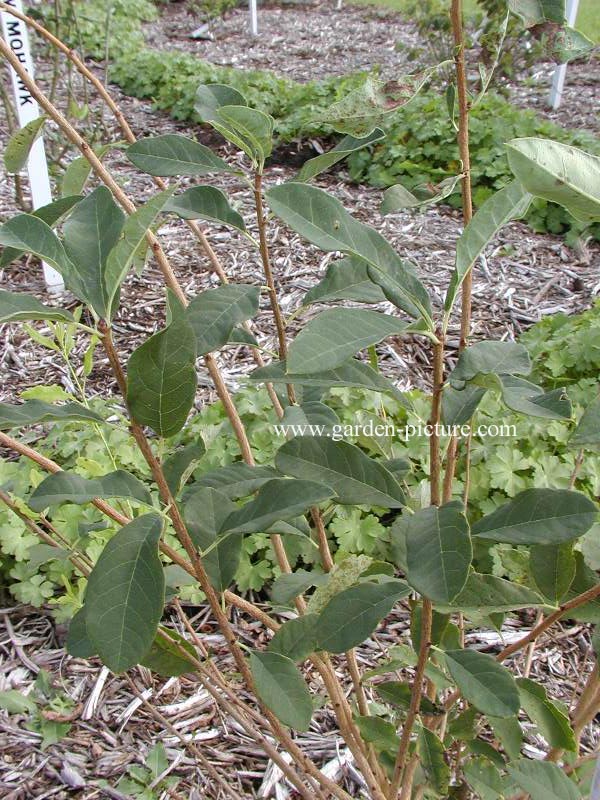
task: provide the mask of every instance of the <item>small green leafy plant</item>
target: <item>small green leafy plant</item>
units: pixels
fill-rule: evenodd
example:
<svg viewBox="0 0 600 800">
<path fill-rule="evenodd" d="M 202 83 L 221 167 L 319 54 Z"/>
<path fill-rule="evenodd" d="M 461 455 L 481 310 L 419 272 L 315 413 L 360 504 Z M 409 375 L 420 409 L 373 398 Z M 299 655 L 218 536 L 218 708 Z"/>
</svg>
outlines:
<svg viewBox="0 0 600 800">
<path fill-rule="evenodd" d="M 596 394 L 576 424 L 564 385 L 547 389 L 531 379 L 534 366 L 525 345 L 508 341 L 470 341 L 472 266 L 502 226 L 524 215 L 534 197 L 557 203 L 584 223 L 600 220 L 600 158 L 563 143 L 531 136 L 505 143 L 513 180 L 488 197 L 473 216 L 469 152 L 469 104 L 460 2 L 452 0 L 451 17 L 455 41 L 457 120 L 464 230 L 457 243 L 454 269 L 441 309 L 433 302 L 413 263 L 399 255 L 375 228 L 351 215 L 336 198 L 309 181 L 351 153 L 380 140 L 391 117 L 423 86 L 424 76 L 408 76 L 395 87 L 372 80 L 330 108 L 327 122 L 345 136 L 336 148 L 306 163 L 294 180 L 265 187 L 265 164 L 273 148 L 273 117 L 249 105 L 240 90 L 223 84 L 201 85 L 196 92 L 196 114 L 242 153 L 244 168 L 234 167 L 200 143 L 175 133 L 136 140 L 103 85 L 93 84 L 120 121 L 131 165 L 153 178 L 159 191 L 137 206 L 94 152 L 44 95 L 1 39 L 0 51 L 48 114 L 88 161 L 100 184 L 58 215 L 55 207 L 36 215 L 19 214 L 0 226 L 0 240 L 12 258 L 31 252 L 57 268 L 82 306 L 75 312 L 45 305 L 28 294 L 0 291 L 0 321 L 52 324 L 53 336 L 44 342 L 69 364 L 78 397 L 29 397 L 22 403 L 0 403 L 0 445 L 29 459 L 48 475 L 22 491 L 2 491 L 0 499 L 42 543 L 59 548 L 86 582 L 82 602 L 69 627 L 68 651 L 77 658 L 97 657 L 115 673 L 141 665 L 164 676 L 193 673 L 218 705 L 261 747 L 303 799 L 351 796 L 306 754 L 290 730 L 307 731 L 324 703 L 332 708 L 342 738 L 372 800 L 475 794 L 495 797 L 580 798 L 585 790 L 579 738 L 600 705 L 596 669 L 571 714 L 541 684 L 522 676 L 512 657 L 565 616 L 597 622 L 600 586 L 580 544 L 597 523 L 598 505 L 575 485 L 587 452 L 598 448 L 600 403 Z M 526 486 L 521 475 L 538 462 L 505 447 L 501 492 L 480 491 L 478 506 L 471 502 L 471 466 L 479 455 L 469 434 L 485 397 L 510 413 L 562 429 L 561 442 L 575 453 L 570 476 Z M 257 315 L 262 286 L 230 282 L 198 221 L 221 224 L 247 236 L 245 221 L 220 189 L 199 182 L 182 191 L 173 178 L 237 172 L 253 197 L 258 229 L 257 250 L 277 337 L 278 356 L 266 365 L 248 322 Z M 269 254 L 269 212 L 316 248 L 338 255 L 297 312 L 315 301 L 328 306 L 310 319 L 291 341 L 279 303 L 277 279 Z M 393 399 L 423 425 L 422 475 L 415 476 L 411 456 L 381 448 L 381 433 L 362 425 L 356 444 L 346 440 L 332 393 L 353 387 Z M 123 361 L 114 320 L 127 313 L 120 301 L 121 285 L 148 247 L 165 281 L 166 323 Z M 227 389 L 214 354 L 241 343 L 249 347 L 257 364 L 247 381 L 266 388 L 276 449 L 259 462 L 239 410 Z M 154 231 L 165 214 L 186 220 L 222 283 L 188 299 Z M 67 420 L 88 426 L 98 449 L 115 459 L 108 473 L 80 454 L 67 470 L 11 432 Z M 431 351 L 431 398 L 410 397 L 377 369 L 376 346 L 387 337 L 417 338 Z M 181 608 L 175 571 L 188 576 L 202 593 L 232 658 L 231 672 L 222 672 Z M 269 611 L 231 590 L 244 554 L 262 538 L 272 548 L 280 574 L 272 584 Z M 478 626 L 500 629 L 505 615 L 532 608 L 540 617 L 531 630 L 493 655 L 468 646 L 465 631 Z M 356 651 L 394 609 L 410 618 L 410 634 L 384 654 L 374 670 L 361 671 Z M 107 419 L 88 398 L 84 379 L 95 348 L 102 348 L 120 391 L 121 403 Z M 209 373 L 227 415 L 230 430 L 211 431 L 194 409 L 199 358 Z M 99 511 L 117 531 L 105 537 L 96 517 L 68 537 L 59 527 L 64 509 L 76 505 Z M 210 434 L 235 439 L 239 458 L 200 472 Z M 232 605 L 265 628 L 252 651 L 238 639 L 227 614 Z M 387 211 L 439 199 L 398 185 L 385 196 Z M 446 364 L 446 335 L 460 295 L 461 342 L 456 364 Z M 548 746 L 545 760 L 531 760 L 523 749 L 526 718 Z M 114 445 L 130 435 L 137 448 L 128 470 L 114 458 Z M 161 622 L 168 601 L 180 612 L 186 637 Z M 581 46 L 551 2 L 553 33 Z M 81 371 L 73 363 L 75 334 L 90 337 Z M 332 556 L 329 534 L 366 552 Z M 312 548 L 314 569 L 291 567 Z M 385 423 L 385 400 L 369 417 L 372 423 Z M 512 10 L 531 15 L 530 4 L 512 1 Z M 95 559 L 85 538 L 100 533 Z M 462 485 L 455 482 L 458 459 L 465 460 Z M 149 775 L 137 771 L 129 776 L 143 788 Z M 369 309 L 386 299 L 395 313 Z M 83 75 L 86 67 L 68 54 Z M 369 364 L 356 357 L 367 350 Z"/>
</svg>

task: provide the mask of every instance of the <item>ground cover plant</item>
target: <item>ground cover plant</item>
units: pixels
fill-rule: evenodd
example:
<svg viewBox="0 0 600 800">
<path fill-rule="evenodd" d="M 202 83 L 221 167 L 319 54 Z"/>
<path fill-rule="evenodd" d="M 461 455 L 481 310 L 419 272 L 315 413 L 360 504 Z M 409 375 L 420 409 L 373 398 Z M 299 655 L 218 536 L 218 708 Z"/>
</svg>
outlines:
<svg viewBox="0 0 600 800">
<path fill-rule="evenodd" d="M 100 185 L 57 202 L 40 214 L 19 214 L 0 226 L 5 262 L 30 252 L 55 266 L 82 305 L 73 313 L 24 293 L 0 292 L 0 320 L 24 323 L 30 336 L 41 337 L 31 322 L 51 323 L 51 335 L 39 342 L 64 359 L 77 393 L 73 398 L 52 387 L 35 388 L 22 403 L 0 403 L 0 445 L 36 465 L 28 477 L 16 470 L 0 498 L 34 536 L 74 566 L 68 651 L 78 658 L 97 658 L 118 674 L 141 665 L 165 677 L 191 673 L 227 715 L 273 760 L 296 793 L 304 798 L 352 796 L 301 749 L 293 732 L 308 730 L 320 707 L 330 705 L 361 780 L 361 794 L 378 800 L 430 796 L 579 798 L 590 788 L 590 762 L 579 750 L 580 735 L 600 707 L 597 669 L 592 672 L 571 715 L 512 659 L 564 616 L 597 622 L 600 588 L 584 540 L 597 523 L 596 487 L 586 465 L 599 445 L 597 380 L 593 339 L 586 329 L 587 362 L 577 356 L 578 336 L 565 356 L 580 409 L 576 423 L 568 386 L 542 386 L 557 374 L 545 353 L 553 334 L 530 341 L 541 362 L 533 362 L 525 345 L 508 341 L 470 341 L 472 266 L 499 228 L 524 215 L 535 196 L 559 204 L 584 223 L 600 220 L 600 161 L 597 156 L 550 139 L 518 138 L 505 143 L 514 179 L 489 197 L 473 216 L 469 149 L 469 103 L 460 1 L 450 6 L 455 47 L 456 120 L 460 165 L 450 184 L 460 182 L 465 228 L 457 244 L 455 267 L 442 309 L 434 305 L 412 262 L 400 257 L 374 228 L 350 215 L 338 200 L 309 182 L 339 160 L 383 138 L 385 124 L 407 97 L 373 79 L 330 109 L 328 122 L 345 137 L 334 149 L 307 162 L 293 181 L 270 183 L 264 167 L 273 147 L 273 120 L 230 85 L 202 84 L 196 90 L 196 113 L 245 155 L 242 175 L 254 199 L 264 284 L 277 333 L 278 354 L 266 365 L 247 323 L 257 314 L 261 286 L 230 280 L 198 221 L 219 222 L 247 237 L 246 222 L 216 186 L 200 183 L 180 192 L 176 178 L 226 173 L 239 169 L 194 140 L 174 133 L 136 140 L 106 89 L 74 53 L 37 26 L 100 94 L 119 122 L 130 164 L 153 178 L 158 192 L 136 205 L 97 154 L 29 76 L 2 40 L 0 50 L 50 118 L 87 161 Z M 491 493 L 475 479 L 478 451 L 469 432 L 485 400 L 490 418 L 515 413 L 552 427 L 565 455 L 561 470 L 538 469 L 546 483 L 522 484 L 524 471 L 542 466 L 534 447 L 493 472 L 504 492 Z M 273 217 L 322 250 L 338 254 L 321 283 L 303 301 L 331 304 L 289 341 L 266 236 Z M 120 288 L 129 270 L 142 268 L 148 250 L 159 266 L 165 283 L 166 326 L 143 342 L 124 363 L 119 348 Z M 363 421 L 386 425 L 386 396 L 405 424 L 424 422 L 426 446 L 416 477 L 411 453 L 381 452 L 377 431 L 347 442 L 339 413 L 346 389 L 370 390 L 383 398 Z M 254 405 L 281 440 L 259 460 L 236 401 L 226 386 L 213 353 L 240 343 L 250 347 L 258 364 L 248 381 L 265 389 Z M 223 284 L 188 299 L 155 232 L 162 214 L 185 218 Z M 376 344 L 388 337 L 418 337 L 432 353 L 432 396 L 404 394 L 378 370 Z M 210 450 L 209 420 L 190 414 L 197 393 L 197 359 L 203 359 L 218 393 L 240 457 L 197 472 Z M 271 587 L 270 612 L 230 588 L 250 536 L 268 539 L 280 573 Z M 410 641 L 392 649 L 374 671 L 362 672 L 355 651 L 399 603 L 411 614 Z M 183 575 L 201 593 L 230 651 L 234 666 L 224 673 L 211 657 L 210 647 L 184 614 L 178 597 Z M 539 615 L 531 630 L 493 656 L 465 645 L 465 633 L 474 625 L 501 627 L 503 616 L 526 608 Z M 530 25 L 547 24 L 554 38 L 580 53 L 586 41 L 564 26 L 564 8 L 543 2 L 534 15 L 529 4 L 510 3 Z M 376 525 L 377 548 L 333 560 L 326 525 L 338 514 L 338 541 L 344 550 L 343 521 L 356 519 L 361 536 Z M 85 380 L 98 350 L 107 358 L 122 395 L 111 407 L 88 399 Z M 398 183 L 385 195 L 386 210 L 435 202 L 448 191 L 448 183 L 425 196 Z M 233 607 L 264 627 L 263 645 L 250 650 L 234 635 L 229 614 Z M 56 422 L 50 434 L 72 468 L 65 469 L 34 447 L 27 431 Z M 446 330 L 460 298 L 460 355 L 450 369 L 445 358 Z M 88 425 L 91 443 L 113 462 L 108 473 L 61 423 Z M 531 759 L 523 748 L 522 711 L 547 743 L 543 758 Z M 190 750 L 219 793 L 236 798 L 238 794 L 194 744 Z M 159 780 L 161 750 L 121 788 Z M 22 164 L 37 132 L 33 127 L 11 141 L 12 165 Z M 181 611 L 186 637 L 161 622 L 166 603 Z M 72 357 L 75 335 L 90 337 L 81 366 Z M 367 308 L 383 297 L 394 306 L 393 315 Z M 407 664 L 415 668 L 410 682 L 396 680 L 395 672 Z M 91 511 L 86 521 L 68 516 L 73 504 Z M 40 678 L 41 703 L 59 704 Z M 290 566 L 304 552 L 310 570 Z M 339 675 L 347 675 L 353 690 L 348 698 Z M 114 527 L 107 537 L 97 511 Z M 406 78 L 412 95 L 421 81 Z M 355 357 L 366 350 L 369 363 Z"/>
<path fill-rule="evenodd" d="M 328 108 L 370 80 L 367 74 L 352 74 L 300 83 L 267 70 L 243 70 L 214 64 L 186 52 L 161 50 L 146 46 L 141 24 L 156 18 L 156 7 L 147 0 L 123 3 L 101 0 L 91 6 L 72 1 L 60 8 L 61 14 L 57 19 L 55 7 L 40 10 L 47 25 L 60 32 L 71 18 L 78 20 L 67 42 L 94 59 L 104 59 L 108 50 L 110 57 L 110 78 L 132 97 L 150 98 L 158 109 L 167 111 L 177 120 L 200 120 L 194 103 L 198 83 L 219 83 L 231 85 L 244 95 L 250 106 L 273 116 L 275 144 L 283 145 L 320 136 L 335 139 L 338 134 L 328 118 Z M 401 181 L 410 189 L 417 184 L 436 184 L 455 173 L 459 157 L 454 127 L 449 120 L 446 104 L 439 102 L 439 88 L 426 89 L 388 122 L 384 139 L 355 153 L 348 159 L 351 178 L 385 188 Z M 583 131 L 568 131 L 531 112 L 514 106 L 491 87 L 473 103 L 471 149 L 473 200 L 476 209 L 490 194 L 512 178 L 503 143 L 514 137 L 539 136 L 555 139 L 599 155 L 597 138 Z M 579 222 L 564 207 L 537 197 L 525 217 L 534 230 L 568 235 L 570 244 L 581 235 L 598 237 L 598 226 Z M 428 4 L 415 4 L 423 18 L 422 40 L 430 43 L 432 20 L 445 19 L 444 43 L 439 52 L 418 61 L 424 69 L 452 54 L 452 34 L 444 3 L 436 0 L 431 10 Z M 506 16 L 505 4 L 501 2 L 489 19 L 497 35 Z M 511 51 L 522 47 L 523 27 L 513 15 L 515 33 Z M 495 36 L 489 57 L 493 65 L 502 36 Z M 461 204 L 458 189 L 445 199 L 457 208 Z M 533 30 L 542 30 L 538 23 Z M 435 71 L 426 77 L 435 78 Z"/>
</svg>

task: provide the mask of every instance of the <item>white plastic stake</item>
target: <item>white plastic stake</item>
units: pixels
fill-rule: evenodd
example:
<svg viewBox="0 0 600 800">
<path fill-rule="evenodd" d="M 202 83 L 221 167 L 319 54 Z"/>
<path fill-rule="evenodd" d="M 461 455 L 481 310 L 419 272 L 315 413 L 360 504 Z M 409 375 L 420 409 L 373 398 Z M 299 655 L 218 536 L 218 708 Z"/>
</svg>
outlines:
<svg viewBox="0 0 600 800">
<path fill-rule="evenodd" d="M 549 99 L 549 103 L 552 109 L 556 109 L 561 105 L 562 96 L 566 74 L 567 64 L 561 64 L 556 67 L 553 77 Z M 579 0 L 567 0 L 566 14 L 567 18 L 567 22 L 569 26 L 574 27 L 578 12 Z"/>
<path fill-rule="evenodd" d="M 250 26 L 251 32 L 253 36 L 258 36 L 258 25 L 257 4 L 257 0 L 249 0 L 250 22 Z"/>
<path fill-rule="evenodd" d="M 40 135 L 32 146 L 27 165 L 30 184 L 33 208 L 36 209 L 52 202 L 52 198 L 43 138 Z M 1 11 L 1 15 L 3 36 L 15 55 L 32 78 L 34 76 L 27 29 L 25 23 L 14 17 L 9 12 Z M 11 77 L 20 128 L 39 116 L 39 106 L 14 70 L 10 68 Z M 63 277 L 52 267 L 43 262 L 44 278 L 48 292 L 55 294 L 64 291 Z M 22 0 L 5 0 L 6 3 L 22 13 Z"/>
</svg>

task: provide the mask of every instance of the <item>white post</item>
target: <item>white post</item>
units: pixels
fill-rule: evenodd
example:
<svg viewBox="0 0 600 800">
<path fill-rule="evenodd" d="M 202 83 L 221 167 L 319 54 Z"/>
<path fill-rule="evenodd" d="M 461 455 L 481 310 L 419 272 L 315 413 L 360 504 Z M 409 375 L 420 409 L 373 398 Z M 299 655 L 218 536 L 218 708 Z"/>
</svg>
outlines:
<svg viewBox="0 0 600 800">
<path fill-rule="evenodd" d="M 566 74 L 567 64 L 561 64 L 556 67 L 553 77 L 549 99 L 549 103 L 552 109 L 556 109 L 561 105 L 562 96 Z M 574 27 L 578 12 L 579 0 L 567 0 L 566 14 L 567 18 L 567 22 L 569 26 Z"/>
<path fill-rule="evenodd" d="M 40 135 L 32 146 L 27 165 L 30 184 L 33 208 L 36 209 L 52 202 L 52 198 L 43 139 Z M 25 23 L 2 10 L 1 15 L 3 36 L 15 55 L 30 75 L 34 76 L 27 29 Z M 14 70 L 10 68 L 11 77 L 20 128 L 39 116 L 39 106 Z M 48 291 L 55 294 L 64 291 L 63 277 L 48 264 L 43 263 L 44 278 Z M 22 0 L 6 0 L 7 4 L 22 13 Z"/>
<path fill-rule="evenodd" d="M 258 25 L 257 4 L 257 0 L 249 0 L 250 22 L 250 26 L 251 32 L 253 36 L 258 36 Z"/>
</svg>

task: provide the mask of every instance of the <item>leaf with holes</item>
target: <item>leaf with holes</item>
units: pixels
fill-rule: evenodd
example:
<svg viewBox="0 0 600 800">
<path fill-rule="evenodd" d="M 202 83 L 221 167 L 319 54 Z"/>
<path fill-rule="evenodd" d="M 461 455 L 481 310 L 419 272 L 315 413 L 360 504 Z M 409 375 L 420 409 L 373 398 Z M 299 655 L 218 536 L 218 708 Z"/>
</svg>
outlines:
<svg viewBox="0 0 600 800">
<path fill-rule="evenodd" d="M 46 121 L 46 117 L 42 115 L 30 121 L 23 127 L 18 130 L 11 136 L 6 144 L 3 157 L 5 167 L 8 173 L 17 174 L 26 166 L 33 145 L 41 134 Z"/>
</svg>

